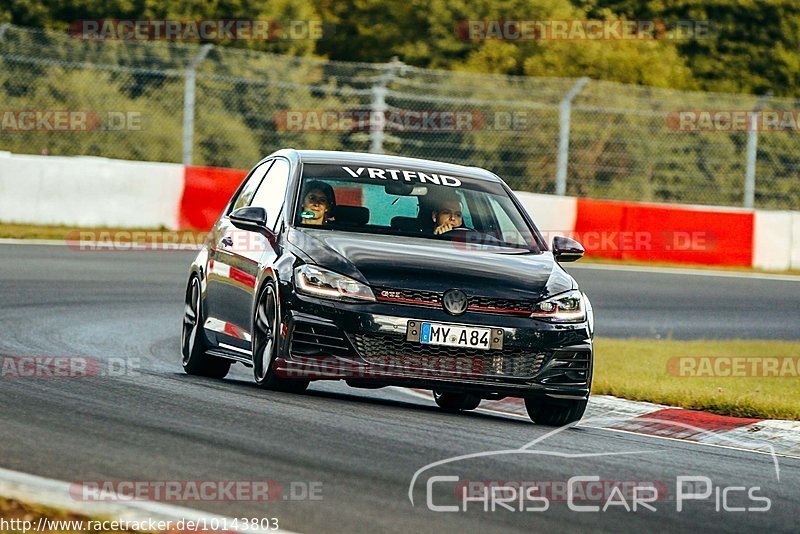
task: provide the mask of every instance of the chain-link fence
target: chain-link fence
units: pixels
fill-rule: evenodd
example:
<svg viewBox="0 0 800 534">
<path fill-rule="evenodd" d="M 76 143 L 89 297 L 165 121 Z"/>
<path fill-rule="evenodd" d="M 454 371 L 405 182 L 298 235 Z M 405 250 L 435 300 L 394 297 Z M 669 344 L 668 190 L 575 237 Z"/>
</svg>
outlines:
<svg viewBox="0 0 800 534">
<path fill-rule="evenodd" d="M 747 95 L 694 93 L 581 79 L 517 77 L 419 69 L 395 61 L 388 64 L 348 63 L 284 56 L 227 47 L 159 42 L 88 41 L 60 33 L 3 25 L 0 29 L 0 109 L 3 113 L 0 149 L 18 153 L 85 155 L 245 168 L 279 147 L 383 152 L 482 166 L 493 170 L 515 189 L 603 198 L 791 209 L 800 209 L 800 132 L 796 123 L 798 105 L 794 100 Z M 90 126 L 54 124 L 46 112 L 63 110 L 88 112 Z M 758 121 L 737 123 L 748 110 L 769 109 L 778 122 L 768 129 Z M 33 123 L 26 111 L 46 115 Z"/>
</svg>

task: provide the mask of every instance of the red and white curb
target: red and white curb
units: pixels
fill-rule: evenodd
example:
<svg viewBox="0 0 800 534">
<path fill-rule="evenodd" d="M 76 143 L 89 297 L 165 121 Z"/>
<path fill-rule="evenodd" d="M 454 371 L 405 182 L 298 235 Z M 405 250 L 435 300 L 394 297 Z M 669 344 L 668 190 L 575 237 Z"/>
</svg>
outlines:
<svg viewBox="0 0 800 534">
<path fill-rule="evenodd" d="M 234 525 L 234 519 L 192 509 L 180 507 L 152 501 L 130 500 L 121 497 L 112 501 L 80 501 L 73 498 L 70 491 L 72 484 L 65 482 L 32 475 L 16 471 L 0 468 L 0 496 L 25 503 L 36 504 L 87 516 L 92 519 L 115 520 L 131 523 L 146 524 L 150 522 L 170 522 L 174 526 L 180 521 L 189 521 L 203 525 Z M 250 529 L 235 529 L 227 528 L 224 532 L 263 533 L 268 532 L 273 533 L 296 534 L 291 531 L 284 530 Z"/>
<path fill-rule="evenodd" d="M 584 417 L 576 426 L 642 434 L 662 438 L 688 441 L 709 445 L 759 452 L 775 455 L 800 458 L 800 421 L 774 420 L 732 417 L 644 402 L 631 401 L 610 396 L 592 395 Z M 528 419 L 523 400 L 518 398 L 507 398 L 498 401 L 484 400 L 476 411 L 483 413 Z M 430 391 L 401 388 L 405 392 L 419 399 L 433 400 Z"/>
</svg>

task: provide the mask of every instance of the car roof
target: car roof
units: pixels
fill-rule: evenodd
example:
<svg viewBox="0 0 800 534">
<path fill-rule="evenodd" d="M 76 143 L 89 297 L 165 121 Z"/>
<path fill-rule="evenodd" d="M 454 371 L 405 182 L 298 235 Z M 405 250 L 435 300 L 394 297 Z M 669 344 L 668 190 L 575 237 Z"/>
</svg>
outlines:
<svg viewBox="0 0 800 534">
<path fill-rule="evenodd" d="M 269 156 L 283 156 L 292 159 L 298 158 L 302 163 L 344 163 L 383 166 L 390 165 L 400 167 L 424 168 L 441 173 L 474 178 L 495 182 L 503 182 L 500 178 L 491 172 L 482 168 L 409 157 L 369 153 L 338 151 L 281 149 Z"/>
</svg>

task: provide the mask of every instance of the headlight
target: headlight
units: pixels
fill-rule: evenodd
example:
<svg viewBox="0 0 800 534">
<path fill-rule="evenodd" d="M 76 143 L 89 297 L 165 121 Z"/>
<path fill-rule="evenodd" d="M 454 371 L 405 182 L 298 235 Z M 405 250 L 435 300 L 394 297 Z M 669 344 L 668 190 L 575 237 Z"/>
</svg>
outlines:
<svg viewBox="0 0 800 534">
<path fill-rule="evenodd" d="M 586 321 L 586 311 L 584 303 L 584 299 L 580 291 L 576 290 L 572 290 L 567 292 L 535 304 L 532 317 L 554 322 L 567 323 L 576 323 Z"/>
<path fill-rule="evenodd" d="M 294 272 L 297 290 L 301 293 L 319 297 L 344 300 L 376 301 L 375 296 L 369 287 L 353 279 L 326 269 L 312 265 L 303 265 L 295 268 Z"/>
</svg>

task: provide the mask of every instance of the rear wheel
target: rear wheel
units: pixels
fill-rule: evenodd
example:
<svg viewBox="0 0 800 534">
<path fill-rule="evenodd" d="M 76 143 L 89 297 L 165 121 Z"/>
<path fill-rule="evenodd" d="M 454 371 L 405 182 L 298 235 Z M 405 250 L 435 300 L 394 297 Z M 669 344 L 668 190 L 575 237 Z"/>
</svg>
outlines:
<svg viewBox="0 0 800 534">
<path fill-rule="evenodd" d="M 452 412 L 472 410 L 478 407 L 482 399 L 476 395 L 464 393 L 442 392 L 435 390 L 433 392 L 435 403 L 443 410 Z"/>
<path fill-rule="evenodd" d="M 206 355 L 206 346 L 204 334 L 202 328 L 202 303 L 199 279 L 193 274 L 186 291 L 185 308 L 182 332 L 182 364 L 186 374 L 218 378 L 224 378 L 229 371 L 232 362 Z"/>
<path fill-rule="evenodd" d="M 253 365 L 255 382 L 259 386 L 266 389 L 299 393 L 304 391 L 309 385 L 309 380 L 293 379 L 287 379 L 276 375 L 273 366 L 278 350 L 280 325 L 276 292 L 272 282 L 268 282 L 258 301 L 253 322 L 254 327 L 253 338 Z"/>
<path fill-rule="evenodd" d="M 538 424 L 550 426 L 562 426 L 580 420 L 584 413 L 588 403 L 587 399 L 577 400 L 538 398 L 532 397 L 525 399 L 525 405 L 529 416 L 532 421 Z"/>
</svg>

